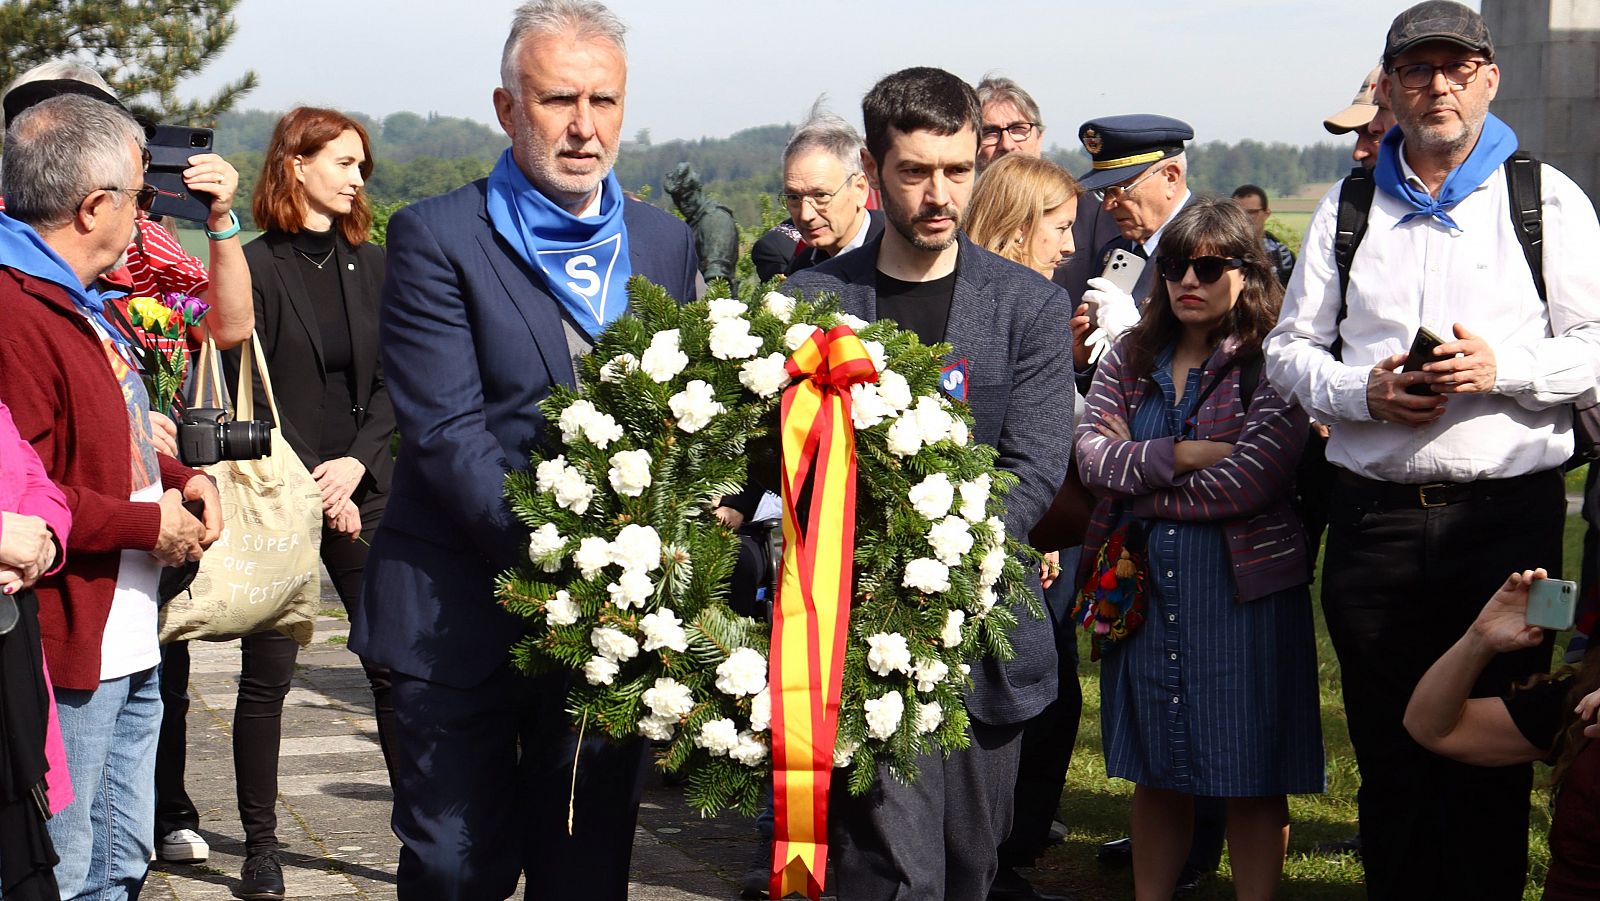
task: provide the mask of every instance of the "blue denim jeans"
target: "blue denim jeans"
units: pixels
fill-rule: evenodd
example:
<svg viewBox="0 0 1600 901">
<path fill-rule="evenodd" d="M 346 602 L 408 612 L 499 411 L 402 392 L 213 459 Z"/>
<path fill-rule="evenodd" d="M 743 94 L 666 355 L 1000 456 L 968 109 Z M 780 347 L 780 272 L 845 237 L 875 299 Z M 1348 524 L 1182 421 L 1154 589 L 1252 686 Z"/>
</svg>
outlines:
<svg viewBox="0 0 1600 901">
<path fill-rule="evenodd" d="M 55 872 L 63 900 L 119 901 L 137 899 L 145 879 L 153 846 L 155 753 L 162 711 L 158 667 L 101 683 L 94 692 L 55 688 L 55 696 L 76 800 L 47 823 L 60 860 Z"/>
</svg>

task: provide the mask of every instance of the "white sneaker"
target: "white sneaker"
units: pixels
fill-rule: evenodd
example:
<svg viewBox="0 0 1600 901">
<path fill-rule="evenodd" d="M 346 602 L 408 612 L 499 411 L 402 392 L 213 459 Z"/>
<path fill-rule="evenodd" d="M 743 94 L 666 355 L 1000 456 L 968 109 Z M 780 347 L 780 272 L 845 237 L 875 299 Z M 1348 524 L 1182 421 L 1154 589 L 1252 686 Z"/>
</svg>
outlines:
<svg viewBox="0 0 1600 901">
<path fill-rule="evenodd" d="M 181 829 L 172 831 L 163 836 L 157 845 L 156 854 L 159 859 L 167 862 L 192 864 L 205 862 L 209 856 L 209 845 L 196 831 L 189 829 Z"/>
</svg>

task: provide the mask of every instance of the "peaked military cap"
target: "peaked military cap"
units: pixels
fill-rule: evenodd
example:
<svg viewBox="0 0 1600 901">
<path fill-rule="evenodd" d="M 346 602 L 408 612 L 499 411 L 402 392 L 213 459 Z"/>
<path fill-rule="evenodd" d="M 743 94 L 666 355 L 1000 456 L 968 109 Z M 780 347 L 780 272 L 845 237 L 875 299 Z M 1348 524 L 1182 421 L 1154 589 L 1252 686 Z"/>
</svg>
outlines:
<svg viewBox="0 0 1600 901">
<path fill-rule="evenodd" d="M 1193 127 L 1177 119 L 1153 114 L 1133 114 L 1105 117 L 1085 122 L 1079 129 L 1078 136 L 1092 160 L 1092 170 L 1078 179 L 1084 190 L 1097 190 L 1136 176 L 1155 163 L 1184 152 L 1184 142 L 1194 139 Z"/>
</svg>

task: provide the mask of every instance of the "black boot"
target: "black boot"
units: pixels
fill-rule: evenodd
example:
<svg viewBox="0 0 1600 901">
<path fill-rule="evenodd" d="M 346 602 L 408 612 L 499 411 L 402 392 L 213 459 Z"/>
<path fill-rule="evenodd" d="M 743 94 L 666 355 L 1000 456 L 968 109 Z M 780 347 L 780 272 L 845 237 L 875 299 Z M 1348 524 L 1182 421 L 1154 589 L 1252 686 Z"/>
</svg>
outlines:
<svg viewBox="0 0 1600 901">
<path fill-rule="evenodd" d="M 236 896 L 247 901 L 282 901 L 285 897 L 285 886 L 278 851 L 269 851 L 249 854 L 242 868 L 242 880 Z"/>
</svg>

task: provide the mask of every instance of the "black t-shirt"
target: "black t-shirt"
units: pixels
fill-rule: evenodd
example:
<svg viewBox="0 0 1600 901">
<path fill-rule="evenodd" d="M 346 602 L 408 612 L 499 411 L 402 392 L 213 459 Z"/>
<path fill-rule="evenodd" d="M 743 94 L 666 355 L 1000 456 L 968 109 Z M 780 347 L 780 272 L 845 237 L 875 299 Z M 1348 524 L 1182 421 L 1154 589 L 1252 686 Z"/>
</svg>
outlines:
<svg viewBox="0 0 1600 901">
<path fill-rule="evenodd" d="M 1567 677 L 1537 683 L 1526 688 L 1513 691 L 1503 699 L 1508 714 L 1519 731 L 1530 744 L 1541 749 L 1554 749 L 1568 714 L 1564 698 L 1571 684 Z"/>
<path fill-rule="evenodd" d="M 956 278 L 955 271 L 944 277 L 926 282 L 908 282 L 893 278 L 879 271 L 876 276 L 877 310 L 879 318 L 893 320 L 903 329 L 913 331 L 924 344 L 930 345 L 944 341 Z"/>
</svg>

